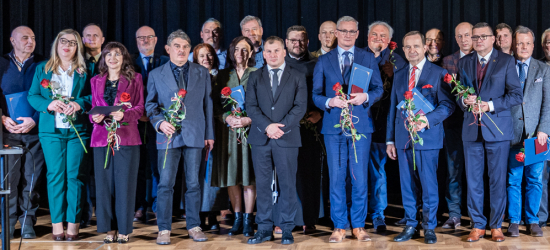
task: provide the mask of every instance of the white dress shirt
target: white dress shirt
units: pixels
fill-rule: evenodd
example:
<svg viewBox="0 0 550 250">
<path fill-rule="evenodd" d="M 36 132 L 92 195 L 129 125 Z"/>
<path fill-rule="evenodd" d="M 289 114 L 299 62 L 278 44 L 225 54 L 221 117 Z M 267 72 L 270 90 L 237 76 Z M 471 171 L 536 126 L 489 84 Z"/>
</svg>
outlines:
<svg viewBox="0 0 550 250">
<path fill-rule="evenodd" d="M 59 75 L 52 72 L 52 76 L 50 82 L 54 82 L 54 81 L 59 83 L 60 89 L 55 93 L 68 97 L 72 96 L 72 91 L 75 71 L 71 76 L 68 73 L 73 71 L 71 66 L 64 72 L 60 65 L 58 69 Z M 55 112 L 55 128 L 70 128 L 70 123 L 68 122 L 65 123 L 62 121 L 65 117 L 65 115 L 57 112 Z"/>
<path fill-rule="evenodd" d="M 279 79 L 279 83 L 278 87 L 280 84 L 282 75 L 286 65 L 286 62 L 282 62 L 284 63 L 277 69 L 281 69 L 277 72 L 278 81 Z M 272 70 L 273 68 L 266 64 L 268 68 L 270 83 L 271 86 L 273 86 L 272 78 L 274 73 Z"/>
</svg>

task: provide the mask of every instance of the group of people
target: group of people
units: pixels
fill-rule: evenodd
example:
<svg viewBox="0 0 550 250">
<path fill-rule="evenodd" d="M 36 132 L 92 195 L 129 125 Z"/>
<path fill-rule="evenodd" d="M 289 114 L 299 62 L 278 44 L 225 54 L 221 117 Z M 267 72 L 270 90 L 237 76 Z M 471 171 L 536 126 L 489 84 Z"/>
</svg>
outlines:
<svg viewBox="0 0 550 250">
<path fill-rule="evenodd" d="M 405 58 L 400 57 L 391 41 L 394 31 L 387 22 L 377 21 L 368 26 L 368 47 L 360 48 L 354 46 L 359 35 L 358 23 L 353 17 L 343 16 L 337 22 L 325 21 L 319 29 L 320 50 L 308 52 L 309 37 L 305 27 L 296 24 L 288 28 L 285 39 L 274 36 L 263 39 L 262 21 L 257 17 L 247 15 L 240 23 L 242 36 L 234 38 L 227 49 L 222 48 L 222 24 L 212 17 L 203 24 L 200 34 L 203 43 L 193 46 L 189 37 L 182 29 L 171 32 L 164 47 L 168 56 L 154 53 L 157 38 L 152 28 L 143 25 L 135 33 L 139 53 L 131 55 L 122 43 L 106 42 L 101 29 L 96 23 L 85 26 L 81 34 L 73 29 L 62 30 L 53 41 L 49 60 L 34 53 L 35 36 L 30 27 L 20 26 L 12 31 L 10 39 L 13 50 L 0 59 L 1 103 L 5 145 L 24 147 L 23 158 L 8 157 L 10 192 L 10 237 L 19 219 L 22 238 L 36 238 L 34 227 L 40 192 L 34 190 L 45 166 L 53 240 L 79 240 L 79 228 L 91 219 L 94 205 L 98 232 L 105 233 L 104 243 L 127 243 L 135 222 L 144 219 L 149 207 L 155 213 L 158 228 L 157 245 L 170 244 L 174 208 L 184 204 L 187 231 L 193 241 L 208 241 L 203 231 L 219 229 L 216 218 L 231 203 L 235 221 L 228 235 L 244 234 L 251 245 L 273 240 L 273 232 L 282 234 L 281 244 L 294 244 L 292 229 L 302 225 L 305 233 L 312 232 L 323 209 L 322 167 L 327 163 L 329 182 L 330 216 L 335 228 L 328 242 L 343 242 L 348 228 L 358 241 L 371 241 L 364 224 L 369 212 L 376 232 L 386 231 L 384 211 L 387 206 L 387 181 L 385 168 L 388 158 L 398 161 L 404 216 L 397 224 L 405 227 L 393 240 L 402 242 L 418 236 L 422 227 L 425 244 L 435 244 L 440 192 L 444 194 L 450 217 L 441 227 L 457 229 L 461 224 L 462 174 L 466 169 L 468 210 L 472 229 L 467 241 L 477 241 L 485 236 L 488 223 L 493 241 L 505 240 L 501 227 L 506 213 L 511 221 L 506 233 L 511 237 L 519 236 L 519 224 L 523 221 L 532 236 L 542 237 L 548 215 L 548 167 L 544 161 L 527 165 L 515 158 L 525 140 L 535 136 L 541 145 L 547 143 L 550 123 L 550 28 L 542 34 L 543 60 L 534 59 L 535 34 L 528 27 L 499 24 L 495 31 L 486 23 L 461 23 L 456 26 L 455 37 L 460 50 L 445 57 L 441 53 L 445 44 L 443 32 L 434 28 L 425 33 L 412 31 L 403 36 L 402 47 Z M 354 83 L 364 80 L 352 79 L 354 64 L 369 68 L 372 74 L 365 90 L 356 92 Z M 227 97 L 226 89 L 240 86 L 245 90 L 244 109 L 234 109 Z M 434 109 L 412 115 L 399 104 L 425 99 Z M 439 151 L 444 148 L 446 157 L 446 184 L 438 185 Z M 183 198 L 174 195 L 178 170 L 183 165 L 185 193 Z M 23 96 L 33 110 L 11 107 L 14 96 Z M 471 82 L 471 89 L 457 98 L 453 89 L 460 82 Z M 484 205 L 490 207 L 489 219 L 484 212 Z M 409 98 L 412 91 L 424 97 Z M 148 178 L 153 184 L 146 190 Z M 483 198 L 490 193 L 489 204 Z"/>
</svg>

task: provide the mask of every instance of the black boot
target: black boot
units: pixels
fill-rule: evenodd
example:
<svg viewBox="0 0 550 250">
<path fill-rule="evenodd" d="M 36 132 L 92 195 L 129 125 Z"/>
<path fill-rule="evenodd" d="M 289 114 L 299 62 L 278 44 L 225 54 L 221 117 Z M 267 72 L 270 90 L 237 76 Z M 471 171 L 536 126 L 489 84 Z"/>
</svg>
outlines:
<svg viewBox="0 0 550 250">
<path fill-rule="evenodd" d="M 206 219 L 208 215 L 208 212 L 200 212 L 199 215 L 200 221 L 200 225 L 201 229 L 205 231 L 209 230 L 207 225 L 206 224 Z"/>
<path fill-rule="evenodd" d="M 235 214 L 235 218 L 233 226 L 230 230 L 228 234 L 231 236 L 241 234 L 243 231 L 243 213 L 241 212 L 236 212 Z"/>
<path fill-rule="evenodd" d="M 244 236 L 249 237 L 250 237 L 254 236 L 253 221 L 253 213 L 246 213 L 244 214 L 243 225 L 243 232 Z"/>
<path fill-rule="evenodd" d="M 220 229 L 219 222 L 217 220 L 217 214 L 218 216 L 219 212 L 214 212 L 210 211 L 208 215 L 208 226 L 210 230 L 218 230 Z"/>
</svg>

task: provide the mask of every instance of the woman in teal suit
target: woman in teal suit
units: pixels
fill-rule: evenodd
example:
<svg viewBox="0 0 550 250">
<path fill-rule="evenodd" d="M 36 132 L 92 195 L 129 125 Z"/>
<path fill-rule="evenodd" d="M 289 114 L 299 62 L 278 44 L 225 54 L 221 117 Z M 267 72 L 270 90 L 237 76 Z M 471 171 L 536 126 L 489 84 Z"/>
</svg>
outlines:
<svg viewBox="0 0 550 250">
<path fill-rule="evenodd" d="M 88 116 L 84 114 L 91 104 L 90 86 L 85 86 L 86 74 L 86 68 L 83 53 L 84 49 L 79 33 L 71 29 L 65 29 L 58 34 L 52 46 L 50 59 L 38 65 L 29 94 L 28 99 L 32 107 L 40 112 L 39 131 L 39 138 L 43 148 L 47 169 L 47 186 L 53 234 L 52 238 L 57 241 L 68 240 L 66 241 L 78 240 L 78 235 L 81 212 L 80 203 L 82 183 L 80 173 L 85 173 L 81 166 L 87 166 L 87 164 L 81 164 L 85 151 L 81 143 L 86 145 L 89 136 L 86 128 L 89 123 Z M 65 97 L 70 101 L 66 104 L 62 101 L 52 99 L 52 90 L 41 85 L 48 81 L 42 81 L 47 79 L 54 89 L 55 93 Z M 64 117 L 73 113 L 77 117 L 72 126 Z M 63 222 L 68 222 L 66 237 L 64 231 Z"/>
</svg>

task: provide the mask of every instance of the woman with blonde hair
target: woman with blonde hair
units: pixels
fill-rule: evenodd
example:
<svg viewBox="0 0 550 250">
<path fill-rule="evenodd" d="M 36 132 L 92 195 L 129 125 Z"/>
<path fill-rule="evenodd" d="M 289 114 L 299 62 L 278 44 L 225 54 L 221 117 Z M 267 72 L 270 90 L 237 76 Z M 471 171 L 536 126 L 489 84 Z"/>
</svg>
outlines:
<svg viewBox="0 0 550 250">
<path fill-rule="evenodd" d="M 42 145 L 47 167 L 47 187 L 53 234 L 52 238 L 57 241 L 65 240 L 69 241 L 78 240 L 80 218 L 81 216 L 80 195 L 83 185 L 81 173 L 86 173 L 86 171 L 79 168 L 88 164 L 81 164 L 85 153 L 84 146 L 89 138 L 86 127 L 89 123 L 84 111 L 89 110 L 91 104 L 90 87 L 85 85 L 86 75 L 85 61 L 83 55 L 84 49 L 79 33 L 71 29 L 65 29 L 59 33 L 53 43 L 49 61 L 38 64 L 28 98 L 29 102 L 34 109 L 40 112 L 39 123 L 39 138 Z M 64 231 L 63 222 L 68 222 L 66 236 Z M 62 96 L 63 100 L 59 100 Z"/>
</svg>

